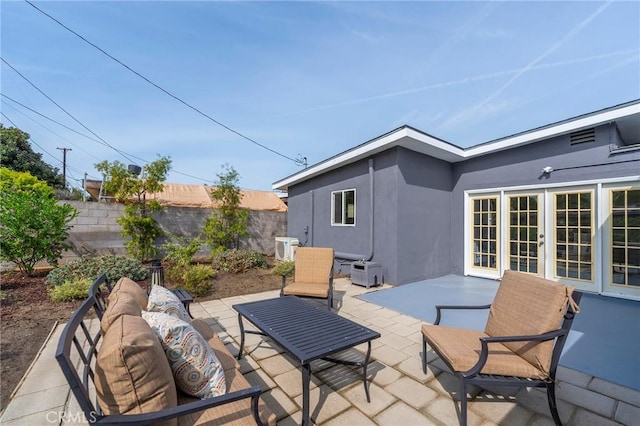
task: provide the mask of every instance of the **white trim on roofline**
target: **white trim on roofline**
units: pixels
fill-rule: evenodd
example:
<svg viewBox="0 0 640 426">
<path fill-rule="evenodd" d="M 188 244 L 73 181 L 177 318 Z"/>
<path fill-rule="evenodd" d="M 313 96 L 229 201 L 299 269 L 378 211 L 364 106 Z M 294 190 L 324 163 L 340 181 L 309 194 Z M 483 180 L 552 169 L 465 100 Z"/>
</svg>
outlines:
<svg viewBox="0 0 640 426">
<path fill-rule="evenodd" d="M 449 162 L 458 162 L 471 158 L 513 148 L 573 132 L 578 130 L 612 122 L 619 119 L 636 115 L 640 116 L 640 99 L 631 102 L 580 116 L 496 140 L 487 142 L 464 149 L 406 125 L 380 136 L 273 183 L 272 188 L 276 190 L 287 190 L 290 185 L 296 184 L 368 157 L 391 148 L 399 146 Z"/>
</svg>

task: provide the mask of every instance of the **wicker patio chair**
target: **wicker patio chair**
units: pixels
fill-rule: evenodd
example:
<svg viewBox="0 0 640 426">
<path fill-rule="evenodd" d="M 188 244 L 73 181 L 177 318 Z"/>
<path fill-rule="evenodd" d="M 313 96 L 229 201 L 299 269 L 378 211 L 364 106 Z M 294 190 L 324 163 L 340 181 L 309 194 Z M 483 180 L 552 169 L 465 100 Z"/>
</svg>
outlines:
<svg viewBox="0 0 640 426">
<path fill-rule="evenodd" d="M 520 272 L 506 271 L 492 304 L 479 306 L 436 306 L 437 313 L 434 325 L 422 324 L 423 343 L 422 366 L 425 373 L 427 366 L 427 343 L 460 380 L 460 425 L 467 425 L 467 389 L 469 385 L 485 386 L 490 385 L 500 385 L 526 387 L 546 387 L 548 401 L 552 417 L 556 425 L 562 425 L 558 412 L 555 395 L 555 375 L 561 353 L 580 301 L 582 294 L 572 287 Z M 484 332 L 444 326 L 440 325 L 441 311 L 447 309 L 490 309 L 489 316 Z"/>
<path fill-rule="evenodd" d="M 295 256 L 294 277 L 293 282 L 287 284 L 287 278 L 288 272 L 282 275 L 282 281 L 281 296 L 292 295 L 303 297 L 326 298 L 329 310 L 333 307 L 333 282 L 334 250 L 331 248 L 309 247 L 301 247 L 296 250 Z"/>
</svg>

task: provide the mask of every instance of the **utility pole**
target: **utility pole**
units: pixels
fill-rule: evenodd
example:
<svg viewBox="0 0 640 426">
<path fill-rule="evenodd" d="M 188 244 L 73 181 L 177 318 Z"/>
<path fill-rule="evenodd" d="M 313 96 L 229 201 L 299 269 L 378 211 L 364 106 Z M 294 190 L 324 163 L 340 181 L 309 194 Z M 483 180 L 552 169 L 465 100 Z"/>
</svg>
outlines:
<svg viewBox="0 0 640 426">
<path fill-rule="evenodd" d="M 72 151 L 72 149 L 70 148 L 62 148 L 58 147 L 57 149 L 63 151 L 63 184 L 65 189 L 66 187 L 66 157 L 67 151 Z"/>
</svg>

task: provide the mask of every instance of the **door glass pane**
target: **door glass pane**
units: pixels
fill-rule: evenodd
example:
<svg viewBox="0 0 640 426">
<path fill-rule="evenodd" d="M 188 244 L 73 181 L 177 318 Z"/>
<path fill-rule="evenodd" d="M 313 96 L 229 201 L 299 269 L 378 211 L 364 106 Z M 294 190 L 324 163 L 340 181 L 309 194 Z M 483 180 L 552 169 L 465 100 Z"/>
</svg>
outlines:
<svg viewBox="0 0 640 426">
<path fill-rule="evenodd" d="M 610 219 L 610 232 L 612 237 L 611 246 L 611 284 L 627 287 L 632 286 L 636 287 L 640 285 L 640 189 L 611 190 L 611 201 L 612 209 Z"/>
<path fill-rule="evenodd" d="M 509 216 L 510 218 L 510 265 L 510 269 L 525 272 L 534 273 L 538 273 L 539 252 L 538 240 L 539 236 L 538 223 L 538 213 L 537 209 L 538 201 L 537 195 L 515 195 L 510 197 L 509 207 L 510 206 Z"/>
<path fill-rule="evenodd" d="M 497 197 L 486 197 L 484 198 L 478 198 L 473 200 L 473 233 L 473 240 L 472 244 L 473 248 L 472 258 L 474 267 L 496 270 L 498 266 L 497 261 L 498 247 L 497 234 L 497 220 L 498 216 L 497 205 L 498 207 Z"/>
<path fill-rule="evenodd" d="M 562 193 L 555 193 L 555 223 L 556 267 L 555 276 L 561 278 L 568 278 L 576 280 L 591 281 L 593 273 L 592 242 L 593 238 L 592 231 L 593 211 L 591 190 L 582 192 Z"/>
</svg>

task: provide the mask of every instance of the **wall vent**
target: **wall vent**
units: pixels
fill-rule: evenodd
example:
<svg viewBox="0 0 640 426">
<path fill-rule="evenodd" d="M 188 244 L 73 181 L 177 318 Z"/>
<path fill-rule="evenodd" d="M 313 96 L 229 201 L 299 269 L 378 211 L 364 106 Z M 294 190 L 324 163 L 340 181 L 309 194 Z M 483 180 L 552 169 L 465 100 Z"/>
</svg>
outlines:
<svg viewBox="0 0 640 426">
<path fill-rule="evenodd" d="M 595 142 L 596 138 L 595 137 L 595 129 L 593 128 L 583 130 L 574 132 L 570 134 L 570 141 L 571 145 L 573 145 L 591 142 Z"/>
</svg>

